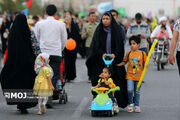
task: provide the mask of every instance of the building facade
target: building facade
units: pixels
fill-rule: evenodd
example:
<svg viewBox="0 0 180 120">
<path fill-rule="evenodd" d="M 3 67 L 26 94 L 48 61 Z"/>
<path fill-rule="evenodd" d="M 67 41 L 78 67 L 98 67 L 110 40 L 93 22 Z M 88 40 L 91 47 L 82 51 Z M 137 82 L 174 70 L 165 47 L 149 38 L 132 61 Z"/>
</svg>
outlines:
<svg viewBox="0 0 180 120">
<path fill-rule="evenodd" d="M 114 3 L 114 8 L 124 7 L 126 10 L 128 16 L 133 17 L 134 17 L 134 15 L 138 12 L 142 13 L 146 16 L 149 13 L 151 13 L 153 17 L 156 16 L 158 17 L 160 14 L 168 16 L 172 18 L 177 18 L 178 14 L 178 7 L 180 7 L 180 0 L 114 0 L 113 5 Z"/>
</svg>

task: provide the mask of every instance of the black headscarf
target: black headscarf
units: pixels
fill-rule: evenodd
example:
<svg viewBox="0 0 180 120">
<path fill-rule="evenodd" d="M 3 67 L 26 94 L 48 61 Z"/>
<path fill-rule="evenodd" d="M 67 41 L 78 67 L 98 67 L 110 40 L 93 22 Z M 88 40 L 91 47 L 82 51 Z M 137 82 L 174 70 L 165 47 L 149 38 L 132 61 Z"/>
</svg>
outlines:
<svg viewBox="0 0 180 120">
<path fill-rule="evenodd" d="M 123 108 L 127 106 L 127 83 L 125 79 L 125 76 L 126 72 L 124 66 L 122 67 L 117 67 L 116 64 L 121 62 L 123 61 L 124 53 L 124 46 L 122 36 L 122 30 L 116 22 L 111 13 L 109 11 L 102 16 L 106 15 L 110 16 L 111 20 L 111 54 L 115 54 L 116 57 L 115 58 L 112 64 L 113 73 L 112 76 L 113 80 L 116 85 L 120 86 L 121 90 L 121 93 L 117 95 L 118 105 Z M 101 21 L 99 25 L 98 25 L 94 34 L 90 48 L 90 53 L 86 62 L 86 63 L 88 70 L 88 74 L 92 82 L 92 86 L 93 86 L 97 85 L 100 73 L 102 72 L 102 70 L 105 66 L 105 65 L 102 59 L 103 54 L 106 53 L 107 41 L 107 37 L 108 33 L 104 30 L 104 26 L 101 18 Z"/>
<path fill-rule="evenodd" d="M 3 69 L 2 70 L 0 77 L 1 85 L 3 90 L 8 89 L 32 89 L 33 87 L 36 74 L 35 75 L 34 66 L 35 56 L 32 49 L 31 42 L 31 33 L 27 23 L 27 20 L 25 16 L 26 15 L 20 14 L 15 18 L 15 20 L 11 29 L 10 32 L 8 40 L 8 53 L 7 60 Z M 27 106 L 27 108 L 31 106 L 32 105 L 28 106 L 24 105 L 25 109 Z"/>
<path fill-rule="evenodd" d="M 116 60 L 116 64 L 118 61 L 118 63 L 122 61 L 124 56 L 124 49 L 122 37 L 121 32 L 122 32 L 120 28 L 113 17 L 112 16 L 112 15 L 109 11 L 102 16 L 106 15 L 110 15 L 111 21 L 111 26 L 110 24 L 111 28 L 111 53 L 114 53 L 116 57 L 115 62 Z M 90 50 L 90 54 L 88 58 L 90 58 L 96 55 L 97 55 L 97 54 L 102 56 L 105 52 L 106 54 L 106 47 L 107 31 L 106 33 L 104 29 L 105 27 L 102 22 L 102 18 L 100 23 L 97 27 L 93 37 L 91 46 Z"/>
</svg>

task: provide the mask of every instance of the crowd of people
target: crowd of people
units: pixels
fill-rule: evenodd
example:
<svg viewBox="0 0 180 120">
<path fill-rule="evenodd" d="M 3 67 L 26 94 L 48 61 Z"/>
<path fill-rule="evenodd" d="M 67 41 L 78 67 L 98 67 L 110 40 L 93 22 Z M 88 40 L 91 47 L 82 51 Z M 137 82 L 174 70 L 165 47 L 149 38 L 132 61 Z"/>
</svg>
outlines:
<svg viewBox="0 0 180 120">
<path fill-rule="evenodd" d="M 100 19 L 96 12 L 92 11 L 85 17 L 79 19 L 77 15 L 73 15 L 70 11 L 64 11 L 63 15 L 57 15 L 57 9 L 55 5 L 48 5 L 46 9 L 46 14 L 43 18 L 37 15 L 26 17 L 25 15 L 18 13 L 18 12 L 11 16 L 7 15 L 2 15 L 1 34 L 1 41 L 2 45 L 1 54 L 1 58 L 5 56 L 4 66 L 1 72 L 0 79 L 3 92 L 7 90 L 22 89 L 22 90 L 27 89 L 32 90 L 34 94 L 39 96 L 38 100 L 33 102 L 14 102 L 6 100 L 8 105 L 17 105 L 17 108 L 23 113 L 28 113 L 27 109 L 36 106 L 37 102 L 39 110 L 37 114 L 45 114 L 46 108 L 53 108 L 52 103 L 53 98 L 56 97 L 55 91 L 62 89 L 56 87 L 61 79 L 60 70 L 61 61 L 63 58 L 65 70 L 64 78 L 69 82 L 76 79 L 76 64 L 77 54 L 80 54 L 82 58 L 86 59 L 88 82 L 92 84 L 92 88 L 98 87 L 102 85 L 106 87 L 112 88 L 112 83 L 120 87 L 120 91 L 116 92 L 114 96 L 117 100 L 117 106 L 115 103 L 116 110 L 118 106 L 122 108 L 128 107 L 128 112 L 133 112 L 135 106 L 135 112 L 141 112 L 140 105 L 140 88 L 138 92 L 134 92 L 143 70 L 145 61 L 154 38 L 158 37 L 162 37 L 169 40 L 170 57 L 169 59 L 170 65 L 175 63 L 174 53 L 177 43 L 177 60 L 179 70 L 180 68 L 180 20 L 170 20 L 164 16 L 158 19 L 156 18 L 144 18 L 141 13 L 137 13 L 134 18 L 130 19 L 126 17 L 122 18 L 119 17 L 119 13 L 114 9 L 104 13 Z M 102 59 L 102 55 L 106 59 L 110 53 L 109 57 L 114 59 L 114 60 L 111 66 L 112 72 L 107 68 Z M 65 46 L 68 39 L 73 39 L 76 43 L 76 48 L 72 50 L 68 50 Z M 126 40 L 129 41 L 130 50 L 125 54 Z M 102 73 L 110 75 L 103 76 L 104 81 L 99 81 L 99 75 Z M 125 66 L 127 62 L 129 64 L 126 71 Z M 96 93 L 92 92 L 95 97 Z M 47 91 L 39 91 L 43 89 Z M 106 68 L 105 73 L 103 70 Z"/>
</svg>

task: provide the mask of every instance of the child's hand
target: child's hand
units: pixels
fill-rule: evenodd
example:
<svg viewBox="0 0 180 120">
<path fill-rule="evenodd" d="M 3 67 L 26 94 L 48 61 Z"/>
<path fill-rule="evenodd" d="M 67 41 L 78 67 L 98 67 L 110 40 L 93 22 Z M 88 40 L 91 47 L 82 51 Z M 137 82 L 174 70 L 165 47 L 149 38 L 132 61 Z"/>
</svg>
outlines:
<svg viewBox="0 0 180 120">
<path fill-rule="evenodd" d="M 106 58 L 107 56 L 106 52 L 104 55 L 103 53 L 103 57 Z"/>
<path fill-rule="evenodd" d="M 121 64 L 116 64 L 116 66 L 121 66 Z"/>
<path fill-rule="evenodd" d="M 91 89 L 95 89 L 97 88 L 93 86 L 92 88 L 91 86 Z"/>
<path fill-rule="evenodd" d="M 117 64 L 117 66 L 124 66 L 125 64 L 125 62 L 120 62 L 122 63 Z"/>
<path fill-rule="evenodd" d="M 104 74 L 102 72 L 99 76 L 99 77 L 104 78 Z"/>
<path fill-rule="evenodd" d="M 111 54 L 110 58 L 115 58 L 115 54 Z"/>
<path fill-rule="evenodd" d="M 51 88 L 54 92 L 55 89 L 54 86 L 51 86 Z"/>
</svg>

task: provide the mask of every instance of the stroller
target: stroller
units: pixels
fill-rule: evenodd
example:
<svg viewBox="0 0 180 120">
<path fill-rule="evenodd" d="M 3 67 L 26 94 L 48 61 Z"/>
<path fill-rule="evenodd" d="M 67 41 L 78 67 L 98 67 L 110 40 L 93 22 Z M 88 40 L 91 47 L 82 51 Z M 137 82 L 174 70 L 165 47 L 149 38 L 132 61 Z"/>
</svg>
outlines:
<svg viewBox="0 0 180 120">
<path fill-rule="evenodd" d="M 63 58 L 62 58 L 60 66 L 60 73 L 61 71 L 60 76 L 61 74 L 61 80 L 58 80 L 56 86 L 57 90 L 54 91 L 53 101 L 54 100 L 59 100 L 59 104 L 63 104 L 62 103 L 66 104 L 68 101 L 68 97 L 64 87 L 66 82 L 64 78 L 64 62 Z"/>
</svg>

